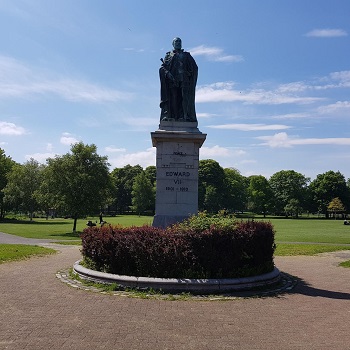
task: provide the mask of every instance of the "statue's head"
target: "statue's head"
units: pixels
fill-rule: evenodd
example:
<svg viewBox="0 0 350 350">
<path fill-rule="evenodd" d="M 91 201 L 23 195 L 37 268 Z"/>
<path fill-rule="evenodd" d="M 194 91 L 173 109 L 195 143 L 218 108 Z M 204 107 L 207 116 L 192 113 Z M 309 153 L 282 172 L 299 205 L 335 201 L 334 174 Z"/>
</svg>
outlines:
<svg viewBox="0 0 350 350">
<path fill-rule="evenodd" d="M 182 42 L 180 38 L 179 37 L 175 37 L 173 40 L 172 44 L 175 50 L 180 50 L 182 47 Z"/>
</svg>

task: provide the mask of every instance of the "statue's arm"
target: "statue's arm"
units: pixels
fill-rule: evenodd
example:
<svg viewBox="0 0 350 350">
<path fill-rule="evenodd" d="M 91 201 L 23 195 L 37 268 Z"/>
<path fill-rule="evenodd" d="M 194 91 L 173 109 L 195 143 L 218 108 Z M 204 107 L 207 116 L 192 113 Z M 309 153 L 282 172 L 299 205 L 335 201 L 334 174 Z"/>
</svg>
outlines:
<svg viewBox="0 0 350 350">
<path fill-rule="evenodd" d="M 171 64 L 172 60 L 169 52 L 168 51 L 163 61 L 161 58 L 162 64 L 160 68 L 160 75 L 163 76 L 168 79 L 173 81 L 175 80 L 173 76 L 170 71 L 171 69 Z"/>
</svg>

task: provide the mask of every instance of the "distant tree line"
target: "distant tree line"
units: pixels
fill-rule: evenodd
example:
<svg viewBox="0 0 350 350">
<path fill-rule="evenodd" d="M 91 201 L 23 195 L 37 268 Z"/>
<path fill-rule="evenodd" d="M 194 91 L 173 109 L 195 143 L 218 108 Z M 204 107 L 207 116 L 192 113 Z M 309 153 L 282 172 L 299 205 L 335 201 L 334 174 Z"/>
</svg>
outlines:
<svg viewBox="0 0 350 350">
<path fill-rule="evenodd" d="M 138 165 L 134 166 L 128 165 L 110 171 L 107 157 L 98 155 L 96 146 L 75 143 L 68 154 L 47 159 L 46 165 L 39 164 L 36 160 L 31 159 L 23 164 L 15 163 L 0 147 L 0 219 L 5 217 L 6 212 L 17 212 L 28 213 L 31 219 L 36 212 L 44 212 L 48 216 L 53 215 L 68 216 L 74 219 L 73 231 L 75 231 L 77 219 L 102 212 L 114 215 L 132 212 L 140 215 L 146 213 L 154 214 L 155 205 L 156 167 L 150 166 L 144 169 Z M 199 161 L 199 210 L 212 213 L 224 210 L 231 212 L 240 212 L 249 211 L 264 215 L 271 214 L 297 217 L 302 213 L 324 214 L 327 218 L 338 213 L 344 214 L 350 210 L 350 182 L 338 171 L 329 171 L 318 175 L 312 182 L 308 177 L 293 170 L 282 170 L 267 178 L 261 175 L 244 176 L 235 168 L 222 168 L 216 160 L 208 159 Z"/>
</svg>

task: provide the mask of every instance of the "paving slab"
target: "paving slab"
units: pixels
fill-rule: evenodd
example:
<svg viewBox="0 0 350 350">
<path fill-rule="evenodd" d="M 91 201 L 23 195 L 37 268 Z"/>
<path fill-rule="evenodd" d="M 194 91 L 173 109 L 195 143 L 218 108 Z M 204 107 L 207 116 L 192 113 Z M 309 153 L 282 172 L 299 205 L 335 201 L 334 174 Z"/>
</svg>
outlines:
<svg viewBox="0 0 350 350">
<path fill-rule="evenodd" d="M 0 349 L 20 350 L 25 349 L 154 349 L 250 349 L 293 349 L 342 350 L 350 348 L 350 269 L 338 267 L 339 262 L 350 259 L 350 251 L 328 253 L 313 257 L 278 257 L 274 260 L 281 271 L 299 277 L 300 281 L 292 291 L 275 297 L 257 298 L 245 298 L 227 301 L 175 301 L 131 298 L 91 292 L 70 287 L 56 277 L 57 271 L 72 266 L 80 257 L 79 246 L 61 246 L 57 255 L 0 264 Z"/>
</svg>

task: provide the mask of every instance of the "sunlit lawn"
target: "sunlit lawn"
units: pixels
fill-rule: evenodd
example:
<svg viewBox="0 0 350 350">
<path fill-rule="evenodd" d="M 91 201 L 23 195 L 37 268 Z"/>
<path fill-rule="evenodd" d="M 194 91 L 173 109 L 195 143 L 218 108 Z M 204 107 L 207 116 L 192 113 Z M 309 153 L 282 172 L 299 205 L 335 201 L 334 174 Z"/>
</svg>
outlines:
<svg viewBox="0 0 350 350">
<path fill-rule="evenodd" d="M 350 250 L 350 246 L 334 245 L 311 244 L 289 244 L 277 243 L 277 247 L 275 251 L 275 256 L 285 256 L 308 255 L 314 255 L 322 253 L 337 251 L 342 250 Z"/>
<path fill-rule="evenodd" d="M 300 219 L 289 219 L 272 217 L 264 219 L 271 222 L 275 228 L 276 234 L 275 238 L 277 244 L 276 255 L 312 255 L 324 252 L 346 249 L 350 249 L 350 246 L 342 246 L 342 244 L 350 244 L 350 226 L 343 225 L 343 220 L 337 220 L 311 219 L 304 218 Z M 31 222 L 29 220 L 0 223 L 0 232 L 3 232 L 29 238 L 38 238 L 51 239 L 55 241 L 64 240 L 76 240 L 75 244 L 80 244 L 79 233 L 83 231 L 86 226 L 87 220 L 98 223 L 99 217 L 93 217 L 85 219 L 79 219 L 77 227 L 78 233 L 72 234 L 73 219 L 36 219 Z M 153 217 L 149 216 L 123 215 L 124 216 L 103 217 L 108 223 L 114 225 L 118 224 L 124 226 L 139 226 L 152 223 Z M 321 244 L 285 244 L 285 242 L 290 242 L 325 243 L 325 245 Z M 263 220 L 263 218 L 256 218 L 254 220 Z"/>
<path fill-rule="evenodd" d="M 93 217 L 86 219 L 79 219 L 77 223 L 77 234 L 72 233 L 73 223 L 73 219 L 35 219 L 31 222 L 29 220 L 24 220 L 18 221 L 14 220 L 9 222 L 0 222 L 0 232 L 11 234 L 28 238 L 35 238 L 61 240 L 75 240 L 79 239 L 79 233 L 83 231 L 86 227 L 87 220 L 91 220 L 93 222 L 97 222 L 98 226 L 99 218 L 97 217 Z M 104 220 L 113 225 L 119 224 L 123 226 L 141 226 L 145 224 L 152 224 L 153 217 L 149 216 L 123 215 L 125 216 L 104 217 Z"/>
<path fill-rule="evenodd" d="M 56 253 L 56 251 L 52 249 L 43 247 L 35 246 L 24 245 L 4 244 L 0 244 L 0 264 L 5 262 L 25 259 L 34 255 L 39 256 Z"/>
<path fill-rule="evenodd" d="M 267 218 L 266 220 L 272 223 L 276 232 L 275 240 L 278 242 L 313 242 L 322 243 L 345 244 L 350 244 L 350 226 L 344 225 L 342 220 L 306 219 L 308 218 L 298 219 L 272 218 Z"/>
</svg>

